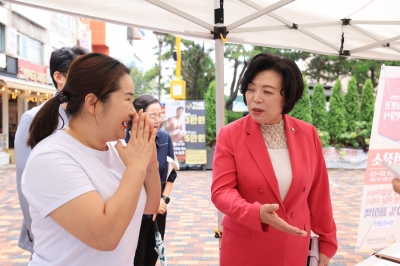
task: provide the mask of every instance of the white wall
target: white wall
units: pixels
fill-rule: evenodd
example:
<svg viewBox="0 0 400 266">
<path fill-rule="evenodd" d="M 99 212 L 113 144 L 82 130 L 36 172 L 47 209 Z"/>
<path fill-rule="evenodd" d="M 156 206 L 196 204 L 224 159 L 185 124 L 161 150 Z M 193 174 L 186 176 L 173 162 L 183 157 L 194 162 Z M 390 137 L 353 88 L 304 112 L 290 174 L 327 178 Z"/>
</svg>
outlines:
<svg viewBox="0 0 400 266">
<path fill-rule="evenodd" d="M 109 48 L 109 55 L 114 58 L 119 60 L 126 65 L 130 66 L 132 62 L 136 60 L 133 46 L 127 41 L 127 28 L 128 27 L 109 23 L 106 23 L 106 44 Z"/>
</svg>

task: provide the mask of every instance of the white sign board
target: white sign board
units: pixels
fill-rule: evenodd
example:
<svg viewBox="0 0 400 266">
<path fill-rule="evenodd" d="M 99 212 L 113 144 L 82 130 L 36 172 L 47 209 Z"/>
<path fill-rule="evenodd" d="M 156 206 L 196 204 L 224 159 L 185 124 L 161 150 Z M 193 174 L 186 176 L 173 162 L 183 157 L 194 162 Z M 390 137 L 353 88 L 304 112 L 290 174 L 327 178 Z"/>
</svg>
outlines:
<svg viewBox="0 0 400 266">
<path fill-rule="evenodd" d="M 375 106 L 371 137 L 361 206 L 358 234 L 356 250 L 368 250 L 386 247 L 400 241 L 400 195 L 394 192 L 392 187 L 391 180 L 395 177 L 388 169 L 381 164 L 384 161 L 391 165 L 400 163 L 400 76 L 400 67 L 388 67 L 382 66 Z"/>
</svg>

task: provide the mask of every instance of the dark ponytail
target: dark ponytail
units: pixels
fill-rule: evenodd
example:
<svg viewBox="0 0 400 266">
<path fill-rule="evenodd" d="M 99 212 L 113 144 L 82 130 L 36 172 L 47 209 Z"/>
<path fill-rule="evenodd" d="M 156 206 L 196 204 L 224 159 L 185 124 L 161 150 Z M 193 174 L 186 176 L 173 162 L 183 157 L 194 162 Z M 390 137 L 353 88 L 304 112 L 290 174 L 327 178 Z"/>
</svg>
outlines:
<svg viewBox="0 0 400 266">
<path fill-rule="evenodd" d="M 46 102 L 36 115 L 31 125 L 29 132 L 29 137 L 27 144 L 32 148 L 45 138 L 53 133 L 57 129 L 59 113 L 60 102 L 64 102 L 64 98 L 68 100 L 66 111 L 71 117 L 78 115 L 82 108 L 86 95 L 92 93 L 97 97 L 99 102 L 106 103 L 109 99 L 110 94 L 120 89 L 120 79 L 125 75 L 129 75 L 130 71 L 127 67 L 117 60 L 103 54 L 95 53 L 87 53 L 74 60 L 68 71 L 66 84 L 65 84 L 60 97 L 54 97 Z"/>
<path fill-rule="evenodd" d="M 38 112 L 35 116 L 31 124 L 29 131 L 29 137 L 27 143 L 31 148 L 35 147 L 40 141 L 53 133 L 57 128 L 59 121 L 58 117 L 62 118 L 59 112 L 60 102 L 55 96 L 46 102 Z M 63 127 L 64 125 L 64 119 L 63 121 Z"/>
</svg>

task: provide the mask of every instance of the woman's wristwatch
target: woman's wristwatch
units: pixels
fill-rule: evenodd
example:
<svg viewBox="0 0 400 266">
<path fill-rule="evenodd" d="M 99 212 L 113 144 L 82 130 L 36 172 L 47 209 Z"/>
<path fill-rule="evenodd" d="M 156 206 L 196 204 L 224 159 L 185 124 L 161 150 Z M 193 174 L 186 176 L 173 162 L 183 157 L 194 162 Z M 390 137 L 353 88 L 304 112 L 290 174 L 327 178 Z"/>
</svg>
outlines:
<svg viewBox="0 0 400 266">
<path fill-rule="evenodd" d="M 170 201 L 170 198 L 164 195 L 162 195 L 161 198 L 164 199 L 164 200 L 167 205 Z"/>
</svg>

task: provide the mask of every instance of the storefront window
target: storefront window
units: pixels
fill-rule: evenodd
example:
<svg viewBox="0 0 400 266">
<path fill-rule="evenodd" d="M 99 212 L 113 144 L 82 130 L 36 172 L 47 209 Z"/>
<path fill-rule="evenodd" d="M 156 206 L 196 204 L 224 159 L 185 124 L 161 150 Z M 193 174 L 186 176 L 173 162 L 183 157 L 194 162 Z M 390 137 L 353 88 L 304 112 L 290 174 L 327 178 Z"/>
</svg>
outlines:
<svg viewBox="0 0 400 266">
<path fill-rule="evenodd" d="M 73 18 L 71 16 L 64 14 L 56 13 L 55 16 L 55 21 L 56 21 L 61 25 L 68 29 L 73 31 Z"/>
<path fill-rule="evenodd" d="M 28 58 L 29 60 L 28 55 L 28 46 L 29 38 L 25 36 L 21 36 L 20 41 L 21 41 L 20 46 L 21 44 L 21 53 L 20 55 L 25 58 Z"/>
<path fill-rule="evenodd" d="M 30 39 L 28 43 L 28 57 L 31 62 L 36 64 L 43 65 L 42 58 L 43 58 L 42 54 L 43 54 L 43 47 L 42 43 L 33 39 Z"/>
<path fill-rule="evenodd" d="M 28 60 L 33 63 L 41 65 L 43 64 L 43 46 L 41 42 L 37 41 L 19 33 L 17 35 L 17 54 L 23 58 Z"/>
</svg>

